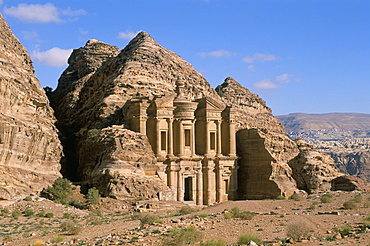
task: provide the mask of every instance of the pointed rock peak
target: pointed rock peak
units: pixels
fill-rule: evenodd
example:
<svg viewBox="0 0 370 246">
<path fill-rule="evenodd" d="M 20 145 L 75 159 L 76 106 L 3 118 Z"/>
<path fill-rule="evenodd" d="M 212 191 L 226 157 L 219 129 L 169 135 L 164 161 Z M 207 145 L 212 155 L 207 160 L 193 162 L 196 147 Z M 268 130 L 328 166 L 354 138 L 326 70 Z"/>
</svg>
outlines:
<svg viewBox="0 0 370 246">
<path fill-rule="evenodd" d="M 226 88 L 233 88 L 234 90 L 236 89 L 240 89 L 244 91 L 248 91 L 249 93 L 249 90 L 243 86 L 233 78 L 231 77 L 227 77 L 221 85 L 217 86 L 216 91 L 219 91 Z"/>
<path fill-rule="evenodd" d="M 94 39 L 89 39 L 91 40 L 88 40 L 85 46 L 89 46 L 95 43 L 103 43 L 98 40 Z"/>
<path fill-rule="evenodd" d="M 89 40 L 88 40 L 83 48 L 92 48 L 96 49 L 97 48 L 101 48 L 106 47 L 104 48 L 111 47 L 115 47 L 117 46 L 112 46 L 110 45 L 95 39 L 91 39 Z M 118 46 L 116 49 L 118 50 Z"/>
<path fill-rule="evenodd" d="M 144 32 L 141 32 L 137 34 L 136 37 L 133 38 L 128 45 L 128 47 L 131 46 L 150 46 L 157 45 L 157 43 L 148 33 Z"/>
<path fill-rule="evenodd" d="M 231 77 L 227 77 L 224 81 L 223 84 L 227 85 L 231 84 L 229 85 L 236 85 L 241 86 L 240 83 L 238 83 L 235 79 Z"/>
</svg>

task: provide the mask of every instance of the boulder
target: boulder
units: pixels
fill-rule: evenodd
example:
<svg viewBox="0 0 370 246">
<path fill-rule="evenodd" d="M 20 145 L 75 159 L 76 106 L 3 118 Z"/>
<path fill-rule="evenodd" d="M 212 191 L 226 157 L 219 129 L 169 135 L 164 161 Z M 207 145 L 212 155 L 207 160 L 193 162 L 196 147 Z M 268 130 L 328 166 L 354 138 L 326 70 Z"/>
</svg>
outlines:
<svg viewBox="0 0 370 246">
<path fill-rule="evenodd" d="M 331 181 L 332 189 L 332 190 L 337 191 L 337 190 L 348 191 L 352 191 L 356 190 L 361 191 L 370 191 L 370 187 L 368 183 L 367 183 L 363 180 L 357 177 L 353 176 L 349 176 L 345 175 L 346 176 L 341 176 L 336 178 Z"/>
<path fill-rule="evenodd" d="M 296 142 L 300 150 L 300 152 L 296 157 L 289 161 L 289 165 L 292 170 L 294 179 L 296 180 L 298 189 L 305 190 L 308 194 L 314 193 L 330 191 L 332 187 L 331 181 L 336 178 L 345 175 L 339 171 L 332 159 L 329 155 L 313 149 L 312 145 L 308 144 L 302 139 L 295 139 Z"/>
</svg>

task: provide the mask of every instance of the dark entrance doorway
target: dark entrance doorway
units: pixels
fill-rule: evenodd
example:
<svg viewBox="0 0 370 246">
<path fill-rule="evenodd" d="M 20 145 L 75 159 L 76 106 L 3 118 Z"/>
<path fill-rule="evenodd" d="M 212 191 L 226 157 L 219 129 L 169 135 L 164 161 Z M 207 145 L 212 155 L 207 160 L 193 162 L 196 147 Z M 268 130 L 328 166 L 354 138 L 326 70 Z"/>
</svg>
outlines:
<svg viewBox="0 0 370 246">
<path fill-rule="evenodd" d="M 185 179 L 185 188 L 184 197 L 184 201 L 191 201 L 193 200 L 192 187 L 193 189 L 192 184 L 192 177 L 188 177 L 186 178 Z"/>
</svg>

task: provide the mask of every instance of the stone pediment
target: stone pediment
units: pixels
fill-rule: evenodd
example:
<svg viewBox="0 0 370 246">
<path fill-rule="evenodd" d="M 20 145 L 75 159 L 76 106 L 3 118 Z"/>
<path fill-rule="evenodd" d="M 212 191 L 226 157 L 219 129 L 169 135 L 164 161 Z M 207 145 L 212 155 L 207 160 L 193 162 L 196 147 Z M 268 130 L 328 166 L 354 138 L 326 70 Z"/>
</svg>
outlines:
<svg viewBox="0 0 370 246">
<path fill-rule="evenodd" d="M 198 109 L 204 108 L 205 109 L 222 110 L 226 107 L 225 106 L 223 103 L 219 102 L 214 99 L 210 97 L 205 97 L 198 100 L 197 101 L 199 102 L 198 107 Z"/>
<path fill-rule="evenodd" d="M 173 102 L 176 95 L 177 94 L 172 94 L 165 96 L 156 98 L 153 100 L 154 104 L 157 109 L 162 108 L 172 108 L 173 106 Z"/>
</svg>

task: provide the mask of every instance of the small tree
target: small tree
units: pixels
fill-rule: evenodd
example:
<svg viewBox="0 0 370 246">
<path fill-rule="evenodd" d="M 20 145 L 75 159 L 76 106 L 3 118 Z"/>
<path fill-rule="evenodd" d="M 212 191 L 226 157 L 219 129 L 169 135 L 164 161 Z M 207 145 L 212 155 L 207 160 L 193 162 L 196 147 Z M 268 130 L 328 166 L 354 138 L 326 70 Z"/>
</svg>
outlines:
<svg viewBox="0 0 370 246">
<path fill-rule="evenodd" d="M 93 187 L 89 189 L 88 188 L 88 192 L 85 196 L 85 199 L 89 202 L 87 203 L 94 204 L 99 204 L 100 200 L 100 196 L 99 191 L 97 188 Z"/>
<path fill-rule="evenodd" d="M 66 204 L 72 191 L 71 182 L 68 180 L 64 178 L 60 178 L 56 179 L 52 186 L 46 189 L 45 191 L 50 198 L 57 203 Z"/>
</svg>

